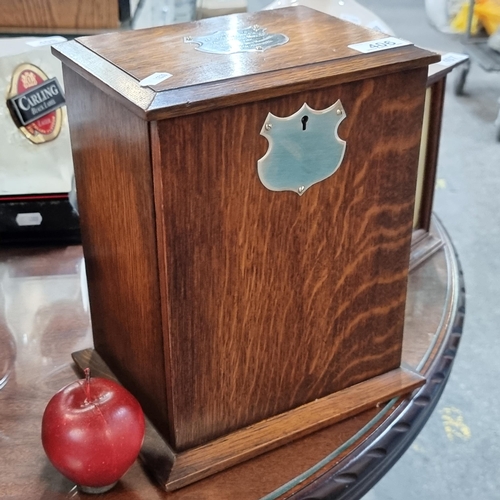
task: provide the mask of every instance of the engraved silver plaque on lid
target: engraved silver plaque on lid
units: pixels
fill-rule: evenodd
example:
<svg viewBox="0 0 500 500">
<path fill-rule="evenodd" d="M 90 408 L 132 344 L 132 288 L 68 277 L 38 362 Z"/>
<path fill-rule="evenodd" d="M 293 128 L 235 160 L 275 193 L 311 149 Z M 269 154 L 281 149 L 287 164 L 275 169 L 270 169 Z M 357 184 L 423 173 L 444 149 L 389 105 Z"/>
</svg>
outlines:
<svg viewBox="0 0 500 500">
<path fill-rule="evenodd" d="M 192 37 L 184 37 L 184 43 L 190 43 L 197 44 L 196 50 L 209 53 L 220 54 L 231 54 L 245 52 L 262 52 L 270 48 L 280 46 L 285 44 L 290 40 L 287 36 L 281 33 L 271 34 L 267 33 L 267 29 L 256 25 L 241 29 L 219 31 L 215 32 L 209 35 Z"/>
<path fill-rule="evenodd" d="M 273 191 L 293 191 L 300 195 L 313 185 L 331 176 L 340 166 L 343 159 L 347 143 L 338 136 L 338 126 L 347 115 L 339 99 L 335 104 L 324 110 L 314 110 L 305 103 L 297 112 L 287 117 L 278 117 L 269 113 L 260 133 L 269 141 L 269 147 L 266 153 L 258 162 L 257 168 L 259 177 L 265 187 Z"/>
</svg>

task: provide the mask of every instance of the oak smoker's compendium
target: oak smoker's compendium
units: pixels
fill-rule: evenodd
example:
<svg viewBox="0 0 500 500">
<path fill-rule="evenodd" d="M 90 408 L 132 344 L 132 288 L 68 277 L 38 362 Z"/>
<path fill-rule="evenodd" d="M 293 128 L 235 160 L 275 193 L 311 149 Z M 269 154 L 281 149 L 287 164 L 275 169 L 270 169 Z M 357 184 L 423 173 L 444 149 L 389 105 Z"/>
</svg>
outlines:
<svg viewBox="0 0 500 500">
<path fill-rule="evenodd" d="M 208 19 L 201 22 L 80 38 L 53 48 L 63 66 L 88 278 L 95 351 L 139 401 L 167 444 L 155 448 L 167 465 L 154 470 L 166 490 L 178 488 L 416 387 L 423 379 L 400 367 L 403 326 L 417 164 L 428 65 L 439 57 L 410 44 L 366 54 L 351 46 L 388 37 L 304 7 L 286 9 Z"/>
</svg>

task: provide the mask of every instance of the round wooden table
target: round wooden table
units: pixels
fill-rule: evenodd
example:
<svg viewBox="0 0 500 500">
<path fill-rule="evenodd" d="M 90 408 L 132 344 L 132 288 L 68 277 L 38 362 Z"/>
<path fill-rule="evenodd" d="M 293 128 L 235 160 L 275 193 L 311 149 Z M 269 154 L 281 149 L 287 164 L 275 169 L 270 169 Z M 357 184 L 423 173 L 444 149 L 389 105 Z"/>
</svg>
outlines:
<svg viewBox="0 0 500 500">
<path fill-rule="evenodd" d="M 215 499 L 222 500 L 284 499 L 305 500 L 360 498 L 381 478 L 406 450 L 430 416 L 447 382 L 461 336 L 465 309 L 462 273 L 451 243 L 441 225 L 436 221 L 431 231 L 445 242 L 442 248 L 410 273 L 403 348 L 404 365 L 426 376 L 426 384 L 408 396 L 393 399 L 356 416 L 172 493 L 166 493 L 156 486 L 137 461 L 112 491 L 105 494 L 108 499 L 150 500 L 154 499 L 193 500 Z M 93 346 L 83 260 L 81 246 L 68 247 L 0 250 L 0 498 L 27 500 L 38 499 L 89 498 L 54 469 L 43 452 L 40 436 L 42 414 L 48 401 L 55 392 L 77 378 L 70 353 Z"/>
</svg>

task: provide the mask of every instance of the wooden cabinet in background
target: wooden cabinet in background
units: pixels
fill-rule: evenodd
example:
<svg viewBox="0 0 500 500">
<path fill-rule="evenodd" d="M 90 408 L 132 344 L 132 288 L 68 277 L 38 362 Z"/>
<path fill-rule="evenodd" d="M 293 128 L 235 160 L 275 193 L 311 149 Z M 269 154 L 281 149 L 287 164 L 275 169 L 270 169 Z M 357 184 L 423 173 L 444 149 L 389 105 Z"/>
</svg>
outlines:
<svg viewBox="0 0 500 500">
<path fill-rule="evenodd" d="M 442 61 L 430 65 L 428 74 L 418 166 L 415 200 L 412 240 L 410 262 L 410 270 L 414 269 L 428 258 L 443 245 L 443 241 L 436 233 L 431 231 L 431 222 L 438 161 L 438 157 L 445 96 L 446 77 L 454 68 L 467 62 L 468 55 L 450 53 L 442 55 Z"/>
<path fill-rule="evenodd" d="M 107 30 L 115 30 L 128 23 L 137 7 L 138 0 L 0 0 L 0 32 L 9 33 L 24 33 L 37 34 L 58 33 L 65 34 L 89 33 Z"/>
</svg>

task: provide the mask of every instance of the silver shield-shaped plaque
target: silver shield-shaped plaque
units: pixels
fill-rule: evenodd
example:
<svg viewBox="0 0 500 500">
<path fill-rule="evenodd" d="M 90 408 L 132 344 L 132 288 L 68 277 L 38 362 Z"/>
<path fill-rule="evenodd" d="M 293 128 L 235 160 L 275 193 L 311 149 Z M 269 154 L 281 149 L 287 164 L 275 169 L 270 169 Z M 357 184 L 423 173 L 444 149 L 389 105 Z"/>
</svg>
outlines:
<svg viewBox="0 0 500 500">
<path fill-rule="evenodd" d="M 241 29 L 219 31 L 215 32 L 209 35 L 192 37 L 185 37 L 183 42 L 197 44 L 196 50 L 209 53 L 222 54 L 231 54 L 245 52 L 262 52 L 270 48 L 280 46 L 285 44 L 290 40 L 287 36 L 281 33 L 271 34 L 267 33 L 267 29 L 256 25 Z"/>
<path fill-rule="evenodd" d="M 266 188 L 273 191 L 293 191 L 300 195 L 313 185 L 331 176 L 340 166 L 343 159 L 347 143 L 338 136 L 338 126 L 347 115 L 339 99 L 335 104 L 324 110 L 314 110 L 305 103 L 297 112 L 288 117 L 278 117 L 269 113 L 260 133 L 269 141 L 269 147 L 267 153 L 259 160 L 257 165 L 259 178 Z"/>
</svg>

